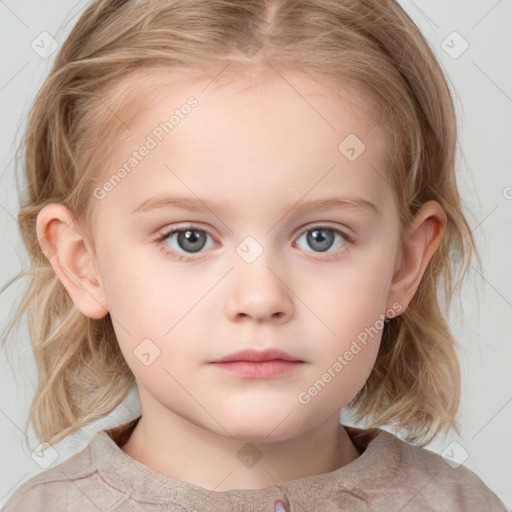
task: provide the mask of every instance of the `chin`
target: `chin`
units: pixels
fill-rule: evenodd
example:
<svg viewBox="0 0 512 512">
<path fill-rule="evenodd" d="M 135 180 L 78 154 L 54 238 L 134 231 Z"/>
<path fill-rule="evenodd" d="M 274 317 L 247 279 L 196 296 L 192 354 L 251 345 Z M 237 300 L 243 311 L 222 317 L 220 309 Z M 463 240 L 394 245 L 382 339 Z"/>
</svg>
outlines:
<svg viewBox="0 0 512 512">
<path fill-rule="evenodd" d="M 279 442 L 294 438 L 302 434 L 314 425 L 302 423 L 298 423 L 296 417 L 292 419 L 294 415 L 289 409 L 282 408 L 277 411 L 268 411 L 263 414 L 256 407 L 250 412 L 235 413 L 232 410 L 229 414 L 216 416 L 222 427 L 215 423 L 209 422 L 215 433 L 227 439 L 243 442 L 260 443 Z"/>
</svg>

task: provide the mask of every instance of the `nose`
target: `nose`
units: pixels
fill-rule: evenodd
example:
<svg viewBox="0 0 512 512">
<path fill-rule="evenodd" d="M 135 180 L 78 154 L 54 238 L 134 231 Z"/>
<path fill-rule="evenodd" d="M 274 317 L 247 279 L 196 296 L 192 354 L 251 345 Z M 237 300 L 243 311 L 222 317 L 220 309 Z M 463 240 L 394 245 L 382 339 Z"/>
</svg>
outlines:
<svg viewBox="0 0 512 512">
<path fill-rule="evenodd" d="M 286 276 L 281 277 L 277 270 L 273 269 L 271 258 L 263 253 L 254 263 L 247 263 L 243 261 L 238 262 L 230 276 L 225 307 L 227 316 L 234 321 L 253 319 L 260 322 L 269 321 L 281 323 L 287 321 L 293 315 L 294 307 L 291 288 L 286 281 Z"/>
</svg>

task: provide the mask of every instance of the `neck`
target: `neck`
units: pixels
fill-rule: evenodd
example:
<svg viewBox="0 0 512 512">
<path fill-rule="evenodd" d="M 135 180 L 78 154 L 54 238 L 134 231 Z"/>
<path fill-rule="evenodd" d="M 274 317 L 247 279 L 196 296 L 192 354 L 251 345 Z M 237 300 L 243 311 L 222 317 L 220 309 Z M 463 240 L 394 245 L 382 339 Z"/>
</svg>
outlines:
<svg viewBox="0 0 512 512">
<path fill-rule="evenodd" d="M 189 482 L 204 488 L 220 492 L 235 489 L 259 489 L 287 481 L 332 471 L 350 463 L 358 457 L 359 453 L 339 420 L 339 410 L 326 420 L 295 437 L 271 442 L 260 442 L 253 440 L 238 440 L 207 430 L 160 406 L 143 409 L 143 413 L 129 440 L 120 448 L 135 460 L 172 479 Z"/>
</svg>

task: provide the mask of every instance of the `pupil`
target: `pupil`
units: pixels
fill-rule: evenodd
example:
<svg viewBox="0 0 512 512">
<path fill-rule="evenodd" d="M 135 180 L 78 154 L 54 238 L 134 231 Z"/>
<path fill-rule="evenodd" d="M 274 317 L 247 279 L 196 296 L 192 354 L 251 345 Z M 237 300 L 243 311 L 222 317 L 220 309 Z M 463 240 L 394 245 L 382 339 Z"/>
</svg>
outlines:
<svg viewBox="0 0 512 512">
<path fill-rule="evenodd" d="M 186 230 L 178 233 L 178 241 L 180 246 L 185 250 L 192 252 L 198 252 L 203 248 L 205 240 L 205 235 L 200 232 L 196 230 Z M 204 242 L 198 246 L 196 243 L 199 240 Z"/>
<path fill-rule="evenodd" d="M 332 245 L 334 237 L 331 230 L 327 229 L 315 229 L 308 234 L 308 243 L 314 248 L 315 243 L 320 246 L 316 248 L 321 252 L 326 251 Z M 328 233 L 328 235 L 325 234 Z"/>
</svg>

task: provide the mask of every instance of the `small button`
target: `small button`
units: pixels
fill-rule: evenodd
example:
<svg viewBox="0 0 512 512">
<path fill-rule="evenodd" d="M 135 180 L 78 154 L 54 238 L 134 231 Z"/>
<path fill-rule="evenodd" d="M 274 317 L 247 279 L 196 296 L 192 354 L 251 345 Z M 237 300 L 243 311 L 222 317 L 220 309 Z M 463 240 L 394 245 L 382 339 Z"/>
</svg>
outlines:
<svg viewBox="0 0 512 512">
<path fill-rule="evenodd" d="M 288 512 L 288 509 L 286 505 L 282 500 L 279 499 L 275 501 L 274 506 L 274 512 Z"/>
</svg>

